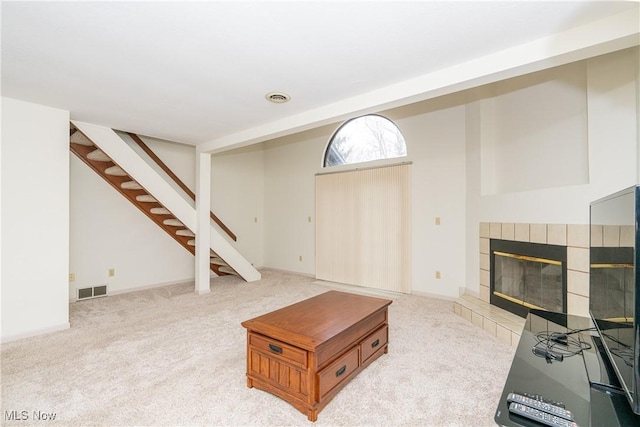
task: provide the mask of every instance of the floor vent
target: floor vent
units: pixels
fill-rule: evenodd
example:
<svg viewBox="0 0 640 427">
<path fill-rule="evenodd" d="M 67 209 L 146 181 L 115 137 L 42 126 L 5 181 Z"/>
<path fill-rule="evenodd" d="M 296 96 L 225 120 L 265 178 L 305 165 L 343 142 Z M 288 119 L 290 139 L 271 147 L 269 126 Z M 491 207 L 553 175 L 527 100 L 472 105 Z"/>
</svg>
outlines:
<svg viewBox="0 0 640 427">
<path fill-rule="evenodd" d="M 101 285 L 92 287 L 85 288 L 81 288 L 77 289 L 77 300 L 80 300 L 100 297 L 107 296 L 107 285 Z"/>
</svg>

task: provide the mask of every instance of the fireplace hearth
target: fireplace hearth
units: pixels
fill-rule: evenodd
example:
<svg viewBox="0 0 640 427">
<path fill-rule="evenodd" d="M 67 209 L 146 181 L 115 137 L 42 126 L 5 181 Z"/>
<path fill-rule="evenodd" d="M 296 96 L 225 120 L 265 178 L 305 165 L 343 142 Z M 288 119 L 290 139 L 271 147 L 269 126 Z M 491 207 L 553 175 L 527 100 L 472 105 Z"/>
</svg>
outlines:
<svg viewBox="0 0 640 427">
<path fill-rule="evenodd" d="M 490 303 L 525 318 L 530 308 L 541 309 L 557 312 L 567 313 L 567 247 L 563 246 L 516 241 L 490 239 Z"/>
</svg>

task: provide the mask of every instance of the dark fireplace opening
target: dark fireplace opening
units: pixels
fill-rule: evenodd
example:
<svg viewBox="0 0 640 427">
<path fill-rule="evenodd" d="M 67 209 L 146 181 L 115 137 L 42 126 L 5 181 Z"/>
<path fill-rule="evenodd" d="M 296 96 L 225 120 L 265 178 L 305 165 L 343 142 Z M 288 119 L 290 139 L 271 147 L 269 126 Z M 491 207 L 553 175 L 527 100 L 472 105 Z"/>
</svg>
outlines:
<svg viewBox="0 0 640 427">
<path fill-rule="evenodd" d="M 531 308 L 566 313 L 567 273 L 566 265 L 567 259 L 567 251 L 566 246 L 551 245 L 525 242 L 490 239 L 490 303 L 525 318 Z"/>
</svg>

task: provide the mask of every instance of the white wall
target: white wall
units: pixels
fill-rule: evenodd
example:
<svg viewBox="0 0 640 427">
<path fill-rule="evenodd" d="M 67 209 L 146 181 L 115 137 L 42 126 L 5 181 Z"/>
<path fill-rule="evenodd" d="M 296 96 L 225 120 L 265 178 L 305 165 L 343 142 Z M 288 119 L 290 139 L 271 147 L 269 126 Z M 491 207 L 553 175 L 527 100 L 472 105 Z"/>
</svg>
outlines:
<svg viewBox="0 0 640 427">
<path fill-rule="evenodd" d="M 311 275 L 315 275 L 315 174 L 321 170 L 322 158 L 327 139 L 336 127 L 326 126 L 315 130 L 269 142 L 265 145 L 264 156 L 264 260 L 267 267 Z"/>
<path fill-rule="evenodd" d="M 589 137 L 590 171 L 590 196 L 594 200 L 632 185 L 636 183 L 637 171 L 636 172 L 639 139 L 637 123 L 638 112 L 637 105 L 638 65 L 640 61 L 639 48 L 635 48 L 588 60 Z"/>
<path fill-rule="evenodd" d="M 194 146 L 149 137 L 141 136 L 141 139 L 172 171 L 191 191 L 195 192 L 195 164 L 196 151 Z M 150 163 L 153 168 L 162 176 L 166 175 L 164 171 L 154 163 Z M 131 146 L 134 150 L 142 152 L 142 149 L 130 139 Z M 178 190 L 182 191 L 179 186 L 171 181 L 172 186 Z M 142 157 L 146 159 L 149 157 L 143 152 Z"/>
<path fill-rule="evenodd" d="M 48 332 L 69 327 L 68 306 L 69 226 L 69 165 L 68 148 L 69 112 L 2 97 L 2 259 L 1 272 L 2 341 Z"/>
<path fill-rule="evenodd" d="M 466 138 L 466 151 L 465 164 L 466 178 L 465 195 L 466 201 L 465 212 L 466 216 L 465 225 L 465 279 L 459 286 L 461 295 L 467 291 L 468 284 L 479 283 L 479 277 L 480 263 L 478 255 L 479 244 L 474 242 L 479 242 L 480 235 L 479 224 L 479 210 L 482 191 L 483 173 L 481 166 L 482 162 L 481 144 L 482 138 L 488 138 L 485 133 L 492 133 L 492 129 L 482 125 L 483 109 L 488 101 L 478 98 L 467 103 L 466 108 L 465 122 Z M 478 293 L 478 289 L 473 288 L 472 292 Z M 492 105 L 488 111 L 493 112 Z M 493 182 L 493 178 L 489 177 L 490 181 Z"/>
<path fill-rule="evenodd" d="M 212 178 L 211 193 L 211 202 L 212 210 L 237 237 L 236 242 L 232 242 L 233 246 L 252 264 L 258 268 L 264 266 L 263 249 L 263 233 L 265 220 L 264 213 L 264 170 L 263 152 L 261 146 L 253 146 L 230 151 L 212 156 L 211 174 Z"/>
<path fill-rule="evenodd" d="M 407 146 L 407 160 L 412 161 L 412 293 L 458 297 L 458 289 L 465 281 L 465 203 L 466 174 L 465 167 L 465 106 L 456 102 L 456 97 L 449 97 L 428 103 L 429 110 L 407 117 L 398 117 L 394 121 L 404 135 Z M 386 115 L 393 119 L 399 113 L 390 110 Z M 441 279 L 436 279 L 435 271 L 441 272 Z M 440 225 L 436 225 L 436 218 L 440 218 Z"/>
<path fill-rule="evenodd" d="M 478 140 L 481 152 L 482 183 L 481 221 L 508 222 L 579 223 L 584 222 L 584 217 L 568 207 L 584 205 L 584 190 L 589 182 L 587 71 L 587 63 L 583 61 L 498 83 L 487 88 L 489 94 L 481 102 L 480 118 L 483 128 L 488 129 Z"/>
<path fill-rule="evenodd" d="M 587 125 L 586 62 L 579 62 L 508 80 L 492 86 L 496 92 L 493 97 L 493 125 L 494 183 L 493 193 L 498 194 L 589 183 L 587 140 Z"/>
<path fill-rule="evenodd" d="M 586 62 L 587 85 L 586 90 L 588 132 L 584 142 L 587 150 L 589 179 L 587 183 L 572 185 L 563 184 L 553 188 L 506 192 L 481 197 L 480 221 L 489 222 L 559 223 L 574 224 L 588 224 L 588 208 L 590 201 L 634 184 L 637 178 L 636 161 L 638 150 L 636 89 L 638 49 L 634 48 L 591 59 Z M 532 176 L 538 175 L 543 179 L 547 171 L 544 167 L 532 163 L 526 172 Z M 566 163 L 583 161 L 582 151 L 577 158 L 565 157 Z M 492 150 L 491 142 L 482 139 L 482 150 Z M 571 168 L 567 168 L 565 183 L 576 175 Z M 523 157 L 529 153 L 523 149 Z M 539 106 L 544 109 L 545 102 Z"/>
</svg>

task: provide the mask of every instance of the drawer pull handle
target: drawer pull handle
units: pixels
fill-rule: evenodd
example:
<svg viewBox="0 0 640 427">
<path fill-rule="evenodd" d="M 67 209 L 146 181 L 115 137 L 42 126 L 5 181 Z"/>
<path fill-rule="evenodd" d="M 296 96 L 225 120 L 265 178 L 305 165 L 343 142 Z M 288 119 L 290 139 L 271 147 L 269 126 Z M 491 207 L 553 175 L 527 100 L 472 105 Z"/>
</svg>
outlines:
<svg viewBox="0 0 640 427">
<path fill-rule="evenodd" d="M 378 346 L 380 342 L 378 338 L 377 340 L 374 341 L 371 345 L 372 348 L 374 348 Z"/>
<path fill-rule="evenodd" d="M 346 372 L 346 365 L 345 365 L 342 367 L 337 371 L 336 372 L 336 377 L 338 377 L 342 375 Z"/>
<path fill-rule="evenodd" d="M 278 346 L 271 344 L 269 344 L 269 350 L 274 353 L 278 354 L 282 354 L 282 348 Z"/>
</svg>

